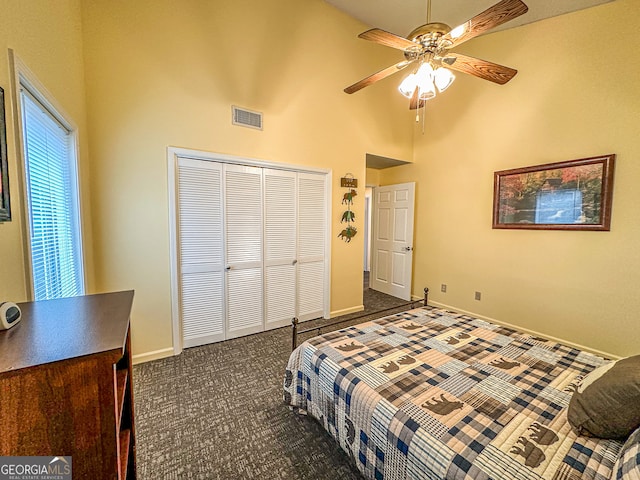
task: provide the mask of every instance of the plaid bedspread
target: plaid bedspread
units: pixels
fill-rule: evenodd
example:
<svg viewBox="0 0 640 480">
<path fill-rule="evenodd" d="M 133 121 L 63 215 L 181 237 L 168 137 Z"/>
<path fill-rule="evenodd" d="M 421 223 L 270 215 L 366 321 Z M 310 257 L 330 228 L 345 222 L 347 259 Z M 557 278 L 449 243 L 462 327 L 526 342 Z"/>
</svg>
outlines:
<svg viewBox="0 0 640 480">
<path fill-rule="evenodd" d="M 524 334 L 472 317 L 430 307 L 423 307 L 316 337 L 302 344 L 291 354 L 284 382 L 284 402 L 315 417 L 350 456 L 367 479 L 538 480 L 609 479 L 622 442 L 578 437 L 571 430 L 566 418 L 566 410 L 572 393 L 583 376 L 607 360 L 567 346 Z"/>
</svg>

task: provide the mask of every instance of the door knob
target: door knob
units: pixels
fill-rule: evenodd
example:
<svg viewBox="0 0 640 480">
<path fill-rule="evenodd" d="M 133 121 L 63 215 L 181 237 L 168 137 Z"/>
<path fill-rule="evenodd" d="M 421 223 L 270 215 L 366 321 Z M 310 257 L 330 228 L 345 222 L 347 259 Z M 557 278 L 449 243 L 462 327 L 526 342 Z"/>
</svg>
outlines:
<svg viewBox="0 0 640 480">
<path fill-rule="evenodd" d="M 411 251 L 414 249 L 410 246 L 408 246 L 403 249 L 407 251 Z"/>
</svg>

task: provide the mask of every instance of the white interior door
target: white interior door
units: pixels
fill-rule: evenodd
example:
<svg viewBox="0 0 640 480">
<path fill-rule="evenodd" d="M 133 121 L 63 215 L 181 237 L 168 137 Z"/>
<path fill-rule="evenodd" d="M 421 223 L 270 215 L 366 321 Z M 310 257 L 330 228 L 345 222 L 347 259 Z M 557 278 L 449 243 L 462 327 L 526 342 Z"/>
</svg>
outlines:
<svg viewBox="0 0 640 480">
<path fill-rule="evenodd" d="M 228 164 L 223 165 L 224 178 L 225 219 L 226 235 L 226 268 L 227 339 L 264 331 L 263 315 L 263 279 L 262 256 L 263 241 L 262 196 L 262 168 Z"/>
<path fill-rule="evenodd" d="M 296 247 L 297 235 L 296 220 L 297 216 L 296 193 L 297 173 L 290 171 L 264 169 L 264 197 L 265 227 L 264 232 L 265 250 L 264 270 L 265 280 L 265 329 L 270 329 L 288 325 L 296 315 L 296 271 L 297 256 Z"/>
<path fill-rule="evenodd" d="M 225 340 L 224 281 L 222 203 L 222 164 L 183 158 L 178 159 L 178 215 L 180 270 L 180 300 L 179 304 L 182 327 L 183 348 Z"/>
<path fill-rule="evenodd" d="M 327 224 L 326 202 L 325 197 L 326 190 L 325 175 L 305 173 L 298 173 L 298 270 L 298 290 L 297 295 L 298 313 L 297 317 L 302 321 L 320 317 L 324 315 L 324 300 L 325 290 L 324 286 L 325 270 L 325 240 Z"/>
<path fill-rule="evenodd" d="M 410 300 L 411 296 L 413 245 L 414 204 L 415 182 L 400 184 L 374 188 L 373 232 L 372 241 L 372 267 L 370 277 L 370 288 L 406 300 Z"/>
</svg>

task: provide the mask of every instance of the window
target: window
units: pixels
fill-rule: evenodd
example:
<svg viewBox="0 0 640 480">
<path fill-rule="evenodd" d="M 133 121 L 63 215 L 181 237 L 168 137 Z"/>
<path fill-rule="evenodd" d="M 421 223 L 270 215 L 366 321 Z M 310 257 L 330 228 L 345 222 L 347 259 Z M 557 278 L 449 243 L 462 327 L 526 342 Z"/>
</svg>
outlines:
<svg viewBox="0 0 640 480">
<path fill-rule="evenodd" d="M 76 166 L 75 137 L 72 131 L 64 125 L 59 116 L 42 102 L 39 93 L 21 83 L 21 102 L 26 182 L 27 204 L 30 238 L 30 251 L 33 282 L 34 300 L 41 300 L 81 295 L 84 290 Z"/>
</svg>

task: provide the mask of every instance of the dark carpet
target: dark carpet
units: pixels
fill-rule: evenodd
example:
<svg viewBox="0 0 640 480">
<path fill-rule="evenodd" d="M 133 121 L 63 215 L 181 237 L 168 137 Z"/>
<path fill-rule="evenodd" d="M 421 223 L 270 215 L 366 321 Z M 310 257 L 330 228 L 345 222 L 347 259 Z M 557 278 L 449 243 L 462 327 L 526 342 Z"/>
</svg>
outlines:
<svg viewBox="0 0 640 480">
<path fill-rule="evenodd" d="M 293 413 L 282 401 L 282 381 L 291 346 L 291 333 L 288 327 L 218 343 L 184 350 L 181 355 L 134 366 L 138 477 L 143 480 L 160 479 L 312 479 L 316 480 L 363 479 L 360 474 L 340 448 L 318 423 L 311 418 Z M 365 312 L 344 316 L 344 323 L 327 329 L 333 330 L 406 309 L 400 308 L 380 314 L 375 311 L 403 304 L 403 300 L 365 288 Z M 336 319 L 301 323 L 300 329 L 336 321 Z M 316 334 L 300 335 L 300 342 Z M 354 319 L 367 312 L 367 317 Z"/>
</svg>

